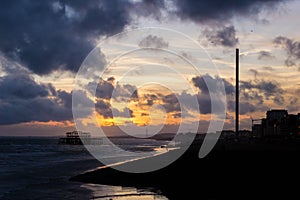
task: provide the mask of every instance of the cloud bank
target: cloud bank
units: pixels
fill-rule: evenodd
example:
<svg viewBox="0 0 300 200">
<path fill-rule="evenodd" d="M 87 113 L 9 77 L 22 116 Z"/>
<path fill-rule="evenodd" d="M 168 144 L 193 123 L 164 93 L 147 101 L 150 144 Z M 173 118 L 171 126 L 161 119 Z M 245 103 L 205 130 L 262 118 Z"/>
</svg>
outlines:
<svg viewBox="0 0 300 200">
<path fill-rule="evenodd" d="M 164 0 L 151 1 L 147 0 L 140 1 L 118 0 L 105 0 L 101 1 L 95 0 L 86 1 L 68 0 L 29 1 L 25 0 L 12 0 L 1 3 L 0 12 L 0 24 L 1 28 L 0 37 L 0 51 L 7 57 L 22 64 L 35 73 L 40 74 L 47 74 L 57 69 L 70 70 L 76 72 L 85 57 L 95 45 L 95 41 L 99 36 L 115 34 L 122 31 L 128 25 L 132 23 L 132 15 L 160 18 L 162 9 L 182 19 L 197 22 L 204 22 L 207 20 L 217 20 L 221 21 L 228 20 L 237 15 L 254 15 L 265 9 L 271 9 L 282 0 L 241 0 L 239 1 L 233 0 L 226 1 L 220 0 L 200 1 L 192 0 L 183 1 L 179 0 L 170 0 L 175 8 L 173 11 L 168 11 Z M 212 40 L 226 46 L 234 46 L 237 42 L 234 33 L 233 27 L 226 27 L 224 30 L 219 32 Z"/>
</svg>

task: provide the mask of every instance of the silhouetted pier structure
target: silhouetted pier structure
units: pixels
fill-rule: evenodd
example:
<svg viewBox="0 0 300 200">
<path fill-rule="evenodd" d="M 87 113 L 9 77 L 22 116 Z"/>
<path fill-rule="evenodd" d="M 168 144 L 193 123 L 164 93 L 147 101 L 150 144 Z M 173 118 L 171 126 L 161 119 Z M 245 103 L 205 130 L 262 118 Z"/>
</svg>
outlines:
<svg viewBox="0 0 300 200">
<path fill-rule="evenodd" d="M 91 138 L 91 134 L 87 132 L 75 131 L 71 131 L 73 132 L 67 132 L 65 137 L 59 139 L 59 144 L 76 145 L 84 145 L 82 144 L 93 145 L 102 144 L 103 142 L 101 138 Z"/>
</svg>

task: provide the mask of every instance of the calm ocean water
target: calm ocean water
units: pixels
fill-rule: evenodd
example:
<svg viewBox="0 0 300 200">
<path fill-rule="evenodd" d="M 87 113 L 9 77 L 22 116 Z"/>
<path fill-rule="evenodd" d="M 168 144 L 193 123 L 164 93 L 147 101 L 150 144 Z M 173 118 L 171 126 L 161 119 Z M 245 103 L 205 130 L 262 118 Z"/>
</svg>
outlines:
<svg viewBox="0 0 300 200">
<path fill-rule="evenodd" d="M 18 200 L 23 199 L 93 199 L 93 197 L 99 197 L 96 199 L 126 199 L 130 200 L 137 199 L 167 199 L 164 197 L 156 194 L 139 196 L 133 194 L 149 193 L 149 191 L 141 191 L 134 188 L 126 188 L 73 182 L 69 181 L 69 178 L 84 172 L 101 166 L 102 164 L 91 156 L 84 146 L 76 145 L 58 145 L 58 138 L 32 137 L 0 137 L 0 199 L 14 199 Z M 151 140 L 137 140 L 120 139 L 116 142 L 123 148 L 132 148 L 132 146 L 160 146 L 164 142 Z M 106 152 L 102 152 L 109 157 L 118 160 L 129 160 L 133 158 L 125 155 L 110 155 L 109 148 Z M 132 195 L 122 197 L 121 194 L 132 194 Z"/>
</svg>

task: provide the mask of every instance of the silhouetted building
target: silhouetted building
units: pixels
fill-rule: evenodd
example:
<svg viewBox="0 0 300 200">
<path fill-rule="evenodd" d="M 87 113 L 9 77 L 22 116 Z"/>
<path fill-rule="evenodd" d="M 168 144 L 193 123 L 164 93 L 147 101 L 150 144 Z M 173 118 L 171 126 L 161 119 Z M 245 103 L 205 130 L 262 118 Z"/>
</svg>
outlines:
<svg viewBox="0 0 300 200">
<path fill-rule="evenodd" d="M 262 137 L 263 135 L 263 128 L 262 124 L 254 124 L 252 127 L 252 137 Z"/>
<path fill-rule="evenodd" d="M 300 113 L 298 113 L 298 118 L 297 122 L 298 126 L 298 135 L 300 135 Z"/>
<path fill-rule="evenodd" d="M 286 110 L 269 110 L 271 111 L 267 111 L 267 116 L 265 136 L 279 136 L 286 135 L 288 131 L 287 130 L 287 123 L 288 111 Z"/>
<path fill-rule="evenodd" d="M 288 110 L 269 110 L 271 111 L 267 111 L 265 119 L 261 119 L 261 124 L 254 124 L 252 127 L 252 134 L 253 136 L 262 137 L 280 137 L 284 138 L 289 137 L 300 136 L 300 113 L 296 114 L 298 115 L 288 114 Z"/>
<path fill-rule="evenodd" d="M 299 134 L 298 133 L 298 115 L 288 115 L 287 125 L 288 133 L 288 134 L 293 135 Z"/>
<path fill-rule="evenodd" d="M 296 123 L 297 125 L 292 128 L 294 128 L 294 132 L 300 137 L 300 114 L 299 112 L 296 116 L 297 119 L 296 120 L 297 122 Z"/>
</svg>

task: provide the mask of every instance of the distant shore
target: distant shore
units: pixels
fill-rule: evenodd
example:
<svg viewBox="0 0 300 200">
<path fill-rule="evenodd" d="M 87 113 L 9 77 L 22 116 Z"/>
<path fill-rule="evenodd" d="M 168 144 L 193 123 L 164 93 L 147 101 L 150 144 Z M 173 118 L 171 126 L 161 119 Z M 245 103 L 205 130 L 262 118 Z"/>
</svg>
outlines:
<svg viewBox="0 0 300 200">
<path fill-rule="evenodd" d="M 111 168 L 105 168 L 93 171 L 73 177 L 69 180 L 91 183 L 141 188 L 150 188 L 161 193 L 171 199 L 213 199 L 236 198 L 242 199 L 249 198 L 270 197 L 280 195 L 287 197 L 294 194 L 298 191 L 298 185 L 292 183 L 299 180 L 300 176 L 299 168 L 300 148 L 300 142 L 296 141 L 292 141 L 274 143 L 254 142 L 227 142 L 220 140 L 214 149 L 208 156 L 203 159 L 199 159 L 198 156 L 201 141 L 196 142 L 185 152 L 183 156 L 168 166 L 155 172 L 137 174 L 121 172 Z M 175 150 L 165 154 L 149 158 L 142 161 L 152 163 L 158 159 L 162 159 L 169 154 L 176 153 Z M 129 166 L 141 161 L 135 161 L 123 164 Z"/>
</svg>

